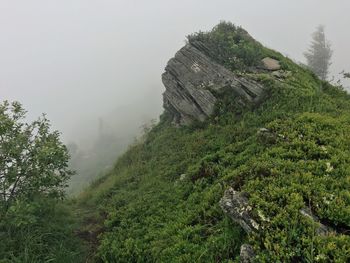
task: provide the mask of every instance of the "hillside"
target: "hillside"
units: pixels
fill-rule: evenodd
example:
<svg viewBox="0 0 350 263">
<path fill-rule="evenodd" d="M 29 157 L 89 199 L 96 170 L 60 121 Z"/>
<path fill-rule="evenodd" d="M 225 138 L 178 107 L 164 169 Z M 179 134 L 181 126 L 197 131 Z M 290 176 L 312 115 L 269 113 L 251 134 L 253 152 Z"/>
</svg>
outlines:
<svg viewBox="0 0 350 263">
<path fill-rule="evenodd" d="M 215 262 L 250 262 L 253 258 L 257 262 L 350 262 L 350 96 L 340 88 L 321 81 L 311 72 L 278 53 L 263 46 L 242 29 L 229 23 L 221 23 L 209 32 L 202 32 L 189 36 L 187 44 L 169 62 L 163 75 L 163 82 L 166 88 L 164 95 L 164 111 L 159 122 L 119 159 L 110 173 L 93 183 L 81 196 L 79 201 L 82 206 L 97 207 L 105 219 L 96 254 L 97 262 Z"/>
</svg>

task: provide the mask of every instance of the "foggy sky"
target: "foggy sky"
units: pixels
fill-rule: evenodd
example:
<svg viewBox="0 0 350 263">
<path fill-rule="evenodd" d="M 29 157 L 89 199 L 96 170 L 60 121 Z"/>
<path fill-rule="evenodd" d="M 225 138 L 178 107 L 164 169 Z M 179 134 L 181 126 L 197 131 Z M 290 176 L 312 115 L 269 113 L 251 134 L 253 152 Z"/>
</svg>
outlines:
<svg viewBox="0 0 350 263">
<path fill-rule="evenodd" d="M 133 116 L 157 117 L 161 111 L 163 87 L 160 76 L 167 62 L 184 43 L 186 35 L 199 30 L 209 30 L 221 20 L 227 20 L 242 26 L 255 38 L 262 43 L 285 54 L 298 61 L 304 61 L 303 54 L 310 42 L 310 35 L 320 23 L 326 26 L 326 34 L 331 41 L 334 52 L 332 70 L 334 75 L 344 69 L 350 71 L 350 53 L 348 49 L 350 38 L 348 31 L 350 2 L 346 0 L 252 0 L 248 1 L 226 0 L 179 0 L 175 1 L 165 0 L 40 0 L 0 0 L 0 99 L 17 100 L 23 103 L 31 118 L 39 116 L 43 112 L 47 113 L 55 128 L 63 132 L 63 136 L 66 140 L 77 139 L 87 132 L 90 123 L 94 124 L 99 117 L 114 114 L 116 119 L 126 119 L 134 107 Z"/>
</svg>

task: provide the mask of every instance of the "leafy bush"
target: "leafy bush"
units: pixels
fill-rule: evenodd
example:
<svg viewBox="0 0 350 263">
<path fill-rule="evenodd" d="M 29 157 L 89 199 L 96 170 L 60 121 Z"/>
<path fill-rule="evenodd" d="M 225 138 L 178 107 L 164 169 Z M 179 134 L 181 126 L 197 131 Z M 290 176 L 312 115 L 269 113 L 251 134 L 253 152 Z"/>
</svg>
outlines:
<svg viewBox="0 0 350 263">
<path fill-rule="evenodd" d="M 68 168 L 68 161 L 69 157 L 67 149 L 60 140 L 58 131 L 50 132 L 50 124 L 45 116 L 29 124 L 24 122 L 26 116 L 26 112 L 18 102 L 10 103 L 6 101 L 0 105 L 0 208 L 0 214 L 6 213 L 9 206 L 16 200 L 30 200 L 38 194 L 55 198 L 59 198 L 63 196 L 66 183 L 72 173 Z"/>
<path fill-rule="evenodd" d="M 0 225 L 0 234 L 2 242 L 0 242 L 0 262 L 8 263 L 19 262 L 17 263 L 36 262 L 84 262 L 85 250 L 80 240 L 73 234 L 73 230 L 76 229 L 76 220 L 69 207 L 51 199 L 41 197 L 29 202 L 17 201 L 10 206 L 7 215 L 1 218 Z"/>
<path fill-rule="evenodd" d="M 229 22 L 222 22 L 208 32 L 200 32 L 188 36 L 188 42 L 202 51 L 217 62 L 225 66 L 232 71 L 236 70 L 243 71 L 249 69 L 249 67 L 260 66 L 261 60 L 264 56 L 264 49 L 262 45 L 256 41 L 242 28 L 236 26 Z"/>
<path fill-rule="evenodd" d="M 84 251 L 80 241 L 73 235 L 72 231 L 76 221 L 74 216 L 61 201 L 64 196 L 66 182 L 72 173 L 68 168 L 68 153 L 66 147 L 61 142 L 57 131 L 51 132 L 49 122 L 45 116 L 29 124 L 24 122 L 26 112 L 19 103 L 15 102 L 11 104 L 6 101 L 0 105 L 0 235 L 1 239 L 0 246 L 0 262 L 79 262 L 83 259 L 82 255 Z"/>
</svg>

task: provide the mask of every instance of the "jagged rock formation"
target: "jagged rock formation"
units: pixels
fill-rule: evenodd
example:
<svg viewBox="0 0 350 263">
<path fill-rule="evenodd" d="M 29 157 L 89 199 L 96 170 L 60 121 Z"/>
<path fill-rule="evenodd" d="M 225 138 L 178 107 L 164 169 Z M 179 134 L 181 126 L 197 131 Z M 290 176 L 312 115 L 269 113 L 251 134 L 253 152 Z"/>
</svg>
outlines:
<svg viewBox="0 0 350 263">
<path fill-rule="evenodd" d="M 264 86 L 251 79 L 237 75 L 215 62 L 207 56 L 200 50 L 206 48 L 203 46 L 187 44 L 177 52 L 174 58 L 170 59 L 162 76 L 162 80 L 166 90 L 163 95 L 164 103 L 164 108 L 174 116 L 173 121 L 178 124 L 185 125 L 190 123 L 194 120 L 202 121 L 212 114 L 217 99 L 212 92 L 227 88 L 232 89 L 233 93 L 247 103 L 256 103 L 261 99 L 264 92 Z"/>
</svg>

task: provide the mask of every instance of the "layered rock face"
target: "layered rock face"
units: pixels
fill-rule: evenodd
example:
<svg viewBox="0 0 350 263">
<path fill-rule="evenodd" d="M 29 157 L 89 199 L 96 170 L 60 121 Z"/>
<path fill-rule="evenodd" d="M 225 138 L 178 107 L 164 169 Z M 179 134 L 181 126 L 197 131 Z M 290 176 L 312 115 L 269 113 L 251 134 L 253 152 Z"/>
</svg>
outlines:
<svg viewBox="0 0 350 263">
<path fill-rule="evenodd" d="M 190 123 L 194 120 L 202 121 L 212 114 L 217 98 L 213 95 L 213 91 L 218 91 L 225 88 L 232 89 L 233 94 L 242 98 L 242 101 L 249 103 L 257 103 L 261 98 L 264 92 L 264 87 L 254 80 L 237 75 L 215 62 L 207 56 L 201 50 L 204 46 L 200 47 L 187 44 L 177 52 L 174 58 L 170 59 L 162 76 L 162 80 L 166 90 L 163 95 L 165 109 L 173 114 L 174 122 L 181 125 L 186 125 Z"/>
</svg>

